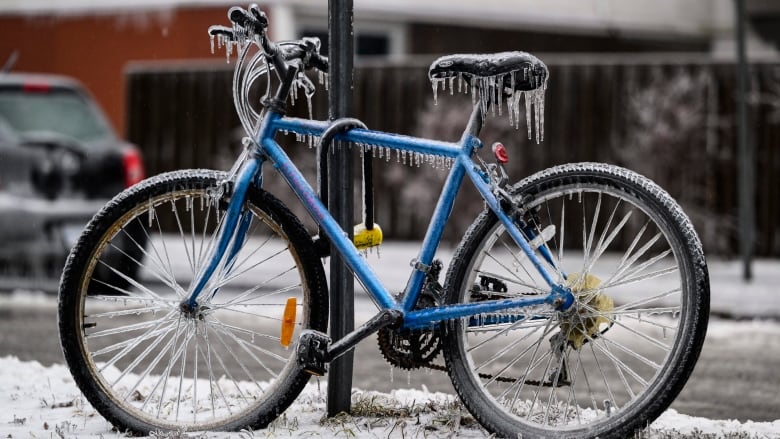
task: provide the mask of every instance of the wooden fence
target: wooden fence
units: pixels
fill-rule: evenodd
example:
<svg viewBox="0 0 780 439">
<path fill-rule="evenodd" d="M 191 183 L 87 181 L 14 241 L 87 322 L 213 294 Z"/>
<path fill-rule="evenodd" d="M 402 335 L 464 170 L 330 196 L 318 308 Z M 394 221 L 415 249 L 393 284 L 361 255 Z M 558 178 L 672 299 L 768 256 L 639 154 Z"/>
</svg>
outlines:
<svg viewBox="0 0 780 439">
<path fill-rule="evenodd" d="M 697 59 L 669 59 L 661 57 L 606 58 L 567 57 L 546 57 L 550 72 L 545 113 L 545 140 L 538 145 L 528 140 L 524 122 L 518 130 L 510 127 L 506 115 L 489 118 L 483 138 L 486 144 L 499 139 L 510 149 L 510 174 L 516 179 L 555 164 L 578 161 L 602 161 L 629 167 L 655 180 L 679 201 L 695 223 L 709 254 L 733 255 L 737 250 L 736 148 L 734 66 Z M 183 66 L 136 65 L 127 70 L 129 140 L 141 147 L 149 175 L 179 168 L 201 167 L 227 169 L 236 155 L 242 135 L 231 101 L 231 70 L 223 65 Z M 467 120 L 472 99 L 439 91 L 438 105 L 434 106 L 426 62 L 360 64 L 355 75 L 356 116 L 373 129 L 457 141 Z M 756 252 L 763 256 L 780 256 L 780 64 L 753 64 L 752 68 L 751 133 L 756 150 Z M 437 193 L 446 172 L 438 169 L 409 167 L 394 154 L 390 161 L 375 159 L 377 217 L 388 239 L 417 239 L 423 234 Z M 454 243 L 482 206 L 471 189 L 465 190 L 458 200 L 451 227 L 444 235 Z M 316 156 L 307 145 L 285 138 L 289 153 L 313 183 Z M 302 209 L 283 183 L 267 174 L 266 185 L 302 215 Z M 326 104 L 327 94 L 321 86 L 313 102 L 315 118 L 327 118 Z M 307 116 L 306 101 L 301 96 L 290 112 L 298 116 Z M 356 186 L 356 200 L 360 200 L 360 183 Z"/>
</svg>

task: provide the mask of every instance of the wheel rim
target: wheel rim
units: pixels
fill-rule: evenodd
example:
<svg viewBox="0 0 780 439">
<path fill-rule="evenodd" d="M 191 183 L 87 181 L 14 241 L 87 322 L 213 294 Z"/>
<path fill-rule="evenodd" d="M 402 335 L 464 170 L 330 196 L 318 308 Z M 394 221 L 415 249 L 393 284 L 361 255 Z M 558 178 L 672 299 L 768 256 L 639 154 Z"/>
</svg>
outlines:
<svg viewBox="0 0 780 439">
<path fill-rule="evenodd" d="M 248 417 L 268 404 L 275 405 L 275 389 L 287 387 L 299 374 L 292 352 L 279 344 L 280 326 L 287 297 L 297 297 L 295 333 L 309 326 L 308 292 L 300 260 L 278 224 L 267 214 L 252 206 L 253 217 L 246 242 L 238 254 L 231 270 L 215 277 L 207 291 L 219 290 L 213 297 L 201 296 L 198 310 L 183 312 L 180 307 L 192 279 L 205 263 L 223 216 L 206 189 L 188 189 L 159 196 L 125 214 L 103 237 L 96 248 L 80 285 L 79 339 L 87 368 L 99 387 L 113 402 L 136 418 L 156 428 L 199 430 L 233 428 L 249 424 Z M 140 280 L 133 280 L 128 267 L 139 269 Z"/>
<path fill-rule="evenodd" d="M 634 415 L 672 371 L 668 366 L 679 353 L 688 304 L 687 291 L 691 284 L 678 251 L 680 243 L 663 218 L 643 207 L 637 197 L 607 186 L 579 184 L 568 188 L 555 188 L 538 194 L 528 206 L 529 212 L 538 207 L 535 234 L 545 237 L 536 241 L 550 250 L 556 267 L 547 266 L 557 275 L 558 281 L 571 287 L 576 298 L 574 306 L 565 312 L 538 311 L 530 318 L 500 325 L 458 324 L 461 354 L 467 358 L 466 373 L 480 393 L 481 398 L 498 409 L 500 417 L 514 424 L 520 423 L 537 430 L 574 430 L 612 423 L 618 418 Z M 499 287 L 490 279 L 481 289 L 493 290 L 492 294 L 547 294 L 545 283 L 507 235 L 497 221 L 480 245 L 482 250 L 468 268 L 460 300 L 469 301 L 473 294 L 468 291 L 487 277 L 499 280 Z M 506 285 L 507 293 L 500 293 L 501 284 Z"/>
</svg>

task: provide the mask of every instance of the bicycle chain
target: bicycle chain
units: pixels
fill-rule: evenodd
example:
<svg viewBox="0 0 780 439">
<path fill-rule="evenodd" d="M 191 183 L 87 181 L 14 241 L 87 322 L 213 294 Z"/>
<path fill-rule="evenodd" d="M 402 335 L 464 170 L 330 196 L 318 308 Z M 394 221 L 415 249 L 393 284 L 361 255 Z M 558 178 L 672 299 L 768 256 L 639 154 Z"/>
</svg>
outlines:
<svg viewBox="0 0 780 439">
<path fill-rule="evenodd" d="M 392 365 L 408 371 L 425 368 L 442 372 L 447 372 L 446 366 L 433 363 L 442 349 L 442 341 L 437 329 L 432 330 L 428 329 L 413 331 L 407 331 L 411 334 L 402 334 L 394 330 L 382 329 L 378 334 L 378 343 L 381 355 Z M 430 346 L 430 342 L 435 342 L 437 346 L 429 347 L 425 349 L 419 348 L 415 351 L 409 350 L 399 351 L 400 342 L 405 339 L 409 342 L 409 346 L 413 346 L 413 340 L 409 339 L 409 335 L 415 335 L 423 338 L 429 333 L 431 338 L 425 340 L 423 347 Z M 485 373 L 479 373 L 478 376 L 483 379 L 506 383 L 516 383 L 519 378 L 499 377 Z M 523 384 L 532 386 L 553 387 L 552 382 L 543 382 L 539 380 L 524 380 Z M 557 387 L 569 385 L 568 381 L 562 380 L 557 382 Z M 394 344 L 392 337 L 399 337 Z M 522 293 L 522 295 L 535 295 L 532 293 Z M 421 352 L 424 356 L 420 357 Z"/>
<path fill-rule="evenodd" d="M 400 331 L 386 328 L 382 328 L 377 334 L 380 352 L 387 362 L 404 370 L 413 370 L 425 367 L 432 370 L 447 372 L 446 366 L 433 363 L 443 348 L 440 329 L 424 329 Z M 425 287 L 419 299 L 418 309 L 435 306 L 443 301 L 443 291 L 437 280 L 441 267 L 441 261 L 435 261 L 433 269 L 427 273 Z M 481 275 L 480 284 L 476 285 L 471 293 L 473 299 L 479 300 L 506 299 L 504 295 L 508 289 L 505 283 L 499 279 Z M 518 378 L 497 377 L 484 373 L 478 373 L 479 378 L 503 382 L 512 383 L 517 382 Z M 553 383 L 536 380 L 524 380 L 525 385 L 551 387 Z M 536 293 L 522 292 L 518 295 L 527 296 L 539 295 Z M 569 384 L 565 381 L 559 381 L 557 387 Z M 534 307 L 525 308 L 526 313 Z M 517 296 L 518 292 L 512 295 Z"/>
</svg>

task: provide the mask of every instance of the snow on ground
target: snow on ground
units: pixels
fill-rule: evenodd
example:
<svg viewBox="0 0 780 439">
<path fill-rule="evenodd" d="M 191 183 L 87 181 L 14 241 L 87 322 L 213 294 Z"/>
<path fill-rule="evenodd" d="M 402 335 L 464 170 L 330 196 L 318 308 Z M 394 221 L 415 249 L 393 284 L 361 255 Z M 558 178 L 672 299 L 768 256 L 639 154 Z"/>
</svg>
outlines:
<svg viewBox="0 0 780 439">
<path fill-rule="evenodd" d="M 173 433 L 157 435 L 152 437 L 199 438 L 329 437 L 362 438 L 393 438 L 484 437 L 488 435 L 461 406 L 456 396 L 411 389 L 397 390 L 387 394 L 355 390 L 352 395 L 354 415 L 325 419 L 326 407 L 326 382 L 312 380 L 299 398 L 279 419 L 266 429 L 252 432 L 187 434 Z M 84 400 L 64 365 L 45 367 L 36 362 L 23 362 L 13 357 L 2 357 L 0 363 L 0 438 L 101 438 L 123 437 Z M 780 438 L 780 420 L 769 423 L 712 420 L 692 417 L 668 410 L 642 434 L 642 438 L 676 438 L 681 437 L 714 438 Z"/>
<path fill-rule="evenodd" d="M 488 435 L 461 406 L 456 396 L 411 389 L 394 391 L 388 394 L 357 390 L 353 391 L 353 415 L 326 419 L 326 380 L 313 381 L 296 401 L 269 429 L 252 432 L 191 434 L 162 436 L 196 438 L 309 437 L 403 438 L 430 437 L 484 437 Z M 0 438 L 101 438 L 124 437 L 90 407 L 76 387 L 67 368 L 62 365 L 43 366 L 36 362 L 23 362 L 13 357 L 0 357 Z M 780 261 L 757 260 L 754 265 L 755 280 L 747 285 L 740 280 L 741 265 L 737 262 L 709 260 L 713 312 L 721 315 L 743 318 L 780 318 L 780 301 L 776 294 L 776 285 L 780 284 Z M 780 419 L 773 422 L 744 422 L 695 418 L 669 409 L 644 432 L 643 438 L 780 438 Z M 408 263 L 416 254 L 416 248 L 406 243 L 387 243 L 381 247 L 381 258 L 369 257 L 369 261 L 391 289 L 401 290 L 408 274 Z M 10 295 L 0 295 L 0 308 L 7 306 L 31 306 L 54 309 L 57 301 L 51 296 L 18 292 Z M 745 323 L 723 322 L 710 326 L 710 337 L 745 329 Z M 366 314 L 365 318 L 373 314 L 370 302 L 362 300 L 368 307 L 357 310 Z M 446 265 L 451 255 L 451 249 L 439 252 Z M 758 321 L 753 325 L 775 325 Z"/>
</svg>

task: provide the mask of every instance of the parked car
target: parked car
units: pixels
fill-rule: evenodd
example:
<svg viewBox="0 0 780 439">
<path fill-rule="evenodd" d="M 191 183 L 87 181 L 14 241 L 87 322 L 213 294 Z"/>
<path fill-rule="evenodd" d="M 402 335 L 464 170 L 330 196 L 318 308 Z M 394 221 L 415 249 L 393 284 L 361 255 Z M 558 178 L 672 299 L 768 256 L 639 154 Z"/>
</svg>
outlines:
<svg viewBox="0 0 780 439">
<path fill-rule="evenodd" d="M 117 137 L 101 110 L 82 85 L 70 78 L 52 75 L 15 73 L 0 73 L 0 291 L 20 288 L 56 291 L 65 258 L 87 222 L 114 194 L 144 178 L 142 158 L 137 148 Z M 141 260 L 143 249 L 128 240 L 121 249 Z M 137 267 L 123 267 L 124 272 L 136 275 Z M 102 273 L 107 279 L 116 273 Z M 137 242 L 144 243 L 143 237 L 137 237 Z"/>
</svg>

